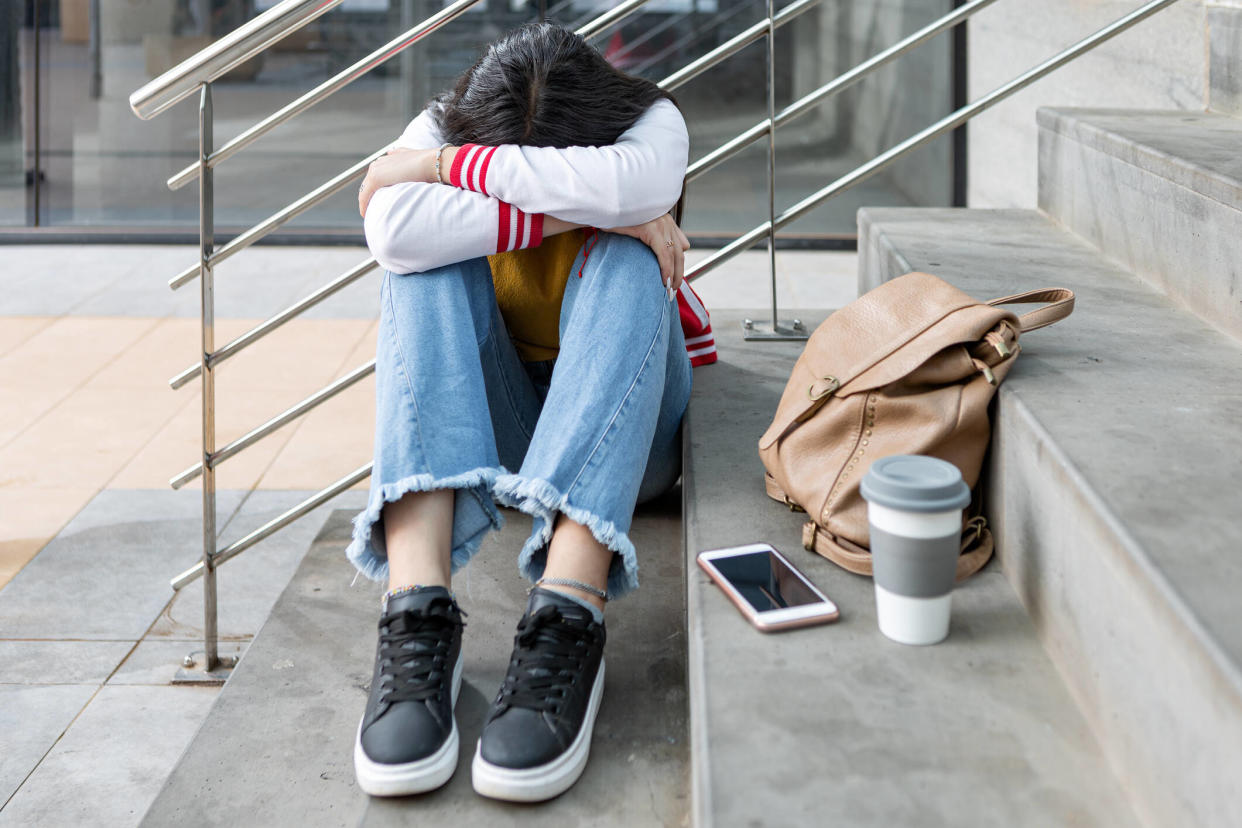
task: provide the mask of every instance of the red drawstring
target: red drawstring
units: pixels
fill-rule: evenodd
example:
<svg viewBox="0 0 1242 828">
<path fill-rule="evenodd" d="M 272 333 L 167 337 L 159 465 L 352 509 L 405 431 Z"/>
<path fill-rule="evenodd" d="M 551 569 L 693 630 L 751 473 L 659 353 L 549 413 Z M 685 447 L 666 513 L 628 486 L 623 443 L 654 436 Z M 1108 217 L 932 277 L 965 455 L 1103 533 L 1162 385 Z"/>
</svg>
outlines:
<svg viewBox="0 0 1242 828">
<path fill-rule="evenodd" d="M 586 239 L 584 245 L 583 255 L 578 274 L 578 278 L 582 278 L 584 268 L 588 257 L 597 239 L 598 235 L 596 228 L 591 227 L 586 229 Z"/>
</svg>

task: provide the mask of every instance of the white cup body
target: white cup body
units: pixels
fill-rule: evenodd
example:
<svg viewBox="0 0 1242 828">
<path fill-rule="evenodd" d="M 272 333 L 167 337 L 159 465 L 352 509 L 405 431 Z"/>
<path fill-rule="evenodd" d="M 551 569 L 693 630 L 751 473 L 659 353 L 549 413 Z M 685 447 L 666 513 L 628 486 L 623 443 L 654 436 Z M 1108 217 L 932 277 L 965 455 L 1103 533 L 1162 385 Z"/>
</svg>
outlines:
<svg viewBox="0 0 1242 828">
<path fill-rule="evenodd" d="M 881 532 L 895 538 L 904 545 L 926 545 L 939 560 L 940 584 L 928 595 L 926 589 L 911 588 L 908 582 L 881 583 L 881 577 L 875 577 L 877 617 L 879 628 L 886 637 L 903 644 L 926 645 L 938 643 L 947 637 L 950 619 L 952 580 L 945 567 L 956 564 L 955 557 L 960 539 L 962 513 L 960 509 L 940 512 L 915 512 L 896 509 L 869 501 L 868 511 L 872 532 L 872 556 L 877 572 L 887 569 L 882 558 L 888 551 L 878 536 Z"/>
</svg>

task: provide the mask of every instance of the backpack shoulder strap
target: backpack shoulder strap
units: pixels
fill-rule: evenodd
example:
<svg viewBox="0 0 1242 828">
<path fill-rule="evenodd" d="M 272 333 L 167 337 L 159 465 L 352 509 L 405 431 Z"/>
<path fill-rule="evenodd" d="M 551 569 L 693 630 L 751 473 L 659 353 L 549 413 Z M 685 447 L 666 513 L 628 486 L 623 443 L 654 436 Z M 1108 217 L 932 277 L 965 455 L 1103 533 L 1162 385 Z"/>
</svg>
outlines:
<svg viewBox="0 0 1242 828">
<path fill-rule="evenodd" d="M 1020 330 L 1024 333 L 1056 323 L 1070 315 L 1074 307 L 1075 297 L 1072 291 L 1062 288 L 1047 288 L 1025 292 L 987 301 L 988 305 L 998 306 L 1008 304 L 1046 304 L 1046 306 L 1019 316 Z"/>
</svg>

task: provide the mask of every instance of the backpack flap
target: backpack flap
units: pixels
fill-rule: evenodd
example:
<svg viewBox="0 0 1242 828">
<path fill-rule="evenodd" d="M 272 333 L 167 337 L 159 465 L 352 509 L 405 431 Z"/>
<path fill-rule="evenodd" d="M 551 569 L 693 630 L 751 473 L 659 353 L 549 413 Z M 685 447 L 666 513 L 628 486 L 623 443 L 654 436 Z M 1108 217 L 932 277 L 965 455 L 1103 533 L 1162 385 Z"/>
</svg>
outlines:
<svg viewBox="0 0 1242 828">
<path fill-rule="evenodd" d="M 773 422 L 759 441 L 760 450 L 766 449 L 810 417 L 833 395 L 861 374 L 953 311 L 977 304 L 970 296 L 930 274 L 914 272 L 885 283 L 832 314 L 814 331 L 796 364 L 781 399 Z"/>
</svg>

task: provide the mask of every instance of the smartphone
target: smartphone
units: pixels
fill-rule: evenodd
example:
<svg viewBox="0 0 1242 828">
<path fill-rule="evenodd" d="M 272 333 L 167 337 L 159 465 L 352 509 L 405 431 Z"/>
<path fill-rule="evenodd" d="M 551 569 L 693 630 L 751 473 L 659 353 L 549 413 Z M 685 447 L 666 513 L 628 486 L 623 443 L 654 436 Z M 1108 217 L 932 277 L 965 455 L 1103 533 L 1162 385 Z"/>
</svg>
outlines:
<svg viewBox="0 0 1242 828">
<path fill-rule="evenodd" d="M 697 562 L 757 629 L 768 632 L 835 621 L 840 616 L 837 606 L 769 543 L 754 543 L 749 545 L 705 551 L 698 554 Z"/>
</svg>

